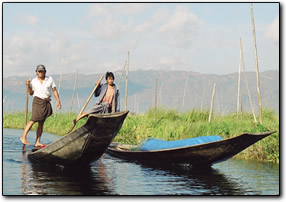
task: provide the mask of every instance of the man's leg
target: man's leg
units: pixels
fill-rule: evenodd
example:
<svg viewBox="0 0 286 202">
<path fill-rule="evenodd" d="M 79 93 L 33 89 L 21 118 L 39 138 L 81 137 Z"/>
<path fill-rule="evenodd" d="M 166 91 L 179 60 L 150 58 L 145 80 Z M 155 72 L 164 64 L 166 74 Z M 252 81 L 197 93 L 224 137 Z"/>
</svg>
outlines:
<svg viewBox="0 0 286 202">
<path fill-rule="evenodd" d="M 73 122 L 72 128 L 67 132 L 70 133 L 73 129 L 78 121 L 84 117 L 89 115 L 87 114 L 89 113 L 84 113 L 86 112 L 82 113 L 79 117 L 76 118 L 78 119 L 74 119 Z"/>
<path fill-rule="evenodd" d="M 42 135 L 43 129 L 44 121 L 39 121 L 38 124 L 38 126 L 36 134 L 37 135 L 36 138 L 35 146 L 42 146 L 44 145 L 40 143 L 40 140 Z"/>
<path fill-rule="evenodd" d="M 21 137 L 20 136 L 20 140 L 21 140 L 23 144 L 30 145 L 30 144 L 27 140 L 27 135 L 29 131 L 35 122 L 33 121 L 29 121 L 26 126 L 25 125 L 24 131 Z"/>
</svg>

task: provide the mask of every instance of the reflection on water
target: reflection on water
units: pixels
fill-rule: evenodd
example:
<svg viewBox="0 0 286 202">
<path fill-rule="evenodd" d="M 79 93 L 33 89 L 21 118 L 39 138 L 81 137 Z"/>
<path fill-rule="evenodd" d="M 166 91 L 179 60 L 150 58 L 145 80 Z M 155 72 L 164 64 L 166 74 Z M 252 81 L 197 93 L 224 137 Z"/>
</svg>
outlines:
<svg viewBox="0 0 286 202">
<path fill-rule="evenodd" d="M 33 179 L 33 183 L 29 185 L 28 192 L 24 192 L 23 194 L 30 194 L 32 193 L 48 195 L 100 195 L 115 194 L 105 185 L 109 183 L 105 181 L 108 179 L 106 178 L 104 165 L 99 161 L 91 167 L 82 167 L 79 169 L 64 169 L 60 167 L 43 167 L 42 165 L 32 164 L 31 167 L 31 171 L 30 175 Z"/>
<path fill-rule="evenodd" d="M 245 195 L 247 192 L 246 188 L 226 176 L 217 169 L 211 168 L 194 168 L 178 166 L 166 166 L 146 165 L 138 164 L 120 160 L 112 159 L 114 157 L 110 157 L 105 161 L 112 161 L 114 166 L 110 166 L 107 170 L 108 174 L 111 175 L 117 190 L 123 191 L 120 194 L 130 194 L 139 195 L 143 194 L 152 195 L 205 195 Z M 249 194 L 255 194 L 252 190 Z M 140 185 L 139 190 L 135 187 Z"/>
<path fill-rule="evenodd" d="M 177 166 L 165 166 L 145 165 L 118 159 L 105 154 L 99 161 L 95 162 L 89 166 L 81 166 L 77 168 L 64 168 L 60 166 L 44 166 L 40 164 L 31 164 L 27 159 L 27 153 L 22 153 L 21 149 L 21 145 L 18 139 L 22 132 L 21 130 L 4 129 L 3 144 L 3 195 L 26 195 L 30 194 L 45 195 L 275 195 L 279 194 L 279 166 L 271 164 L 254 163 L 247 161 L 231 160 L 215 165 L 208 169 Z M 42 140 L 46 143 L 52 142 L 60 137 L 49 134 L 43 134 Z M 29 136 L 31 139 L 27 141 L 33 142 L 35 135 L 31 130 Z M 27 148 L 27 150 L 31 149 L 32 147 Z"/>
</svg>

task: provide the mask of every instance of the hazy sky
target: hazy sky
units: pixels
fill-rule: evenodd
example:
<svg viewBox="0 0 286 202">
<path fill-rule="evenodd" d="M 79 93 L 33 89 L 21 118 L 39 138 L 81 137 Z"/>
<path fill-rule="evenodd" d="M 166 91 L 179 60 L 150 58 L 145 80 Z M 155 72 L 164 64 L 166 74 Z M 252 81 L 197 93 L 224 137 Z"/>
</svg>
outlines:
<svg viewBox="0 0 286 202">
<path fill-rule="evenodd" d="M 15 75 L 27 75 L 34 74 L 35 69 L 38 64 L 44 64 L 49 74 L 60 74 L 63 56 L 65 63 L 63 71 L 65 73 L 78 71 L 83 74 L 102 73 L 108 71 L 122 70 L 126 60 L 128 49 L 130 53 L 130 71 L 141 69 L 172 70 L 183 70 L 204 73 L 226 74 L 238 71 L 240 52 L 240 37 L 243 42 L 245 64 L 247 71 L 255 71 L 255 66 L 250 7 L 250 3 L 3 3 L 3 69 L 4 77 Z M 253 3 L 259 64 L 260 71 L 279 69 L 279 3 Z"/>
</svg>

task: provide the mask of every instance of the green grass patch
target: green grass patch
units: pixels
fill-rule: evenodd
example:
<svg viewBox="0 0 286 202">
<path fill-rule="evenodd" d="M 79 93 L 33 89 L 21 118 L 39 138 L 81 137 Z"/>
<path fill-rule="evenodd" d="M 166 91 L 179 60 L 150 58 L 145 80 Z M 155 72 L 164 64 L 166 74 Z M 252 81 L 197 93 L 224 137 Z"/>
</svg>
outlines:
<svg viewBox="0 0 286 202">
<path fill-rule="evenodd" d="M 252 113 L 242 113 L 238 115 L 235 113 L 223 116 L 218 114 L 214 114 L 210 123 L 208 121 L 209 112 L 207 111 L 192 110 L 187 112 L 182 113 L 175 110 L 160 108 L 156 112 L 156 120 L 154 117 L 154 109 L 151 109 L 144 114 L 133 115 L 129 114 L 126 119 L 119 133 L 114 140 L 121 143 L 135 145 L 150 137 L 168 140 L 178 140 L 202 136 L 219 135 L 224 139 L 236 136 L 245 132 L 250 132 L 255 133 L 269 131 L 277 131 L 276 133 L 256 143 L 234 157 L 242 159 L 250 159 L 265 162 L 269 162 L 279 164 L 279 116 L 272 111 L 267 109 L 263 110 L 263 124 L 254 124 Z M 72 126 L 72 120 L 76 118 L 77 114 L 73 113 L 59 113 L 48 118 L 44 125 L 44 131 L 54 134 L 61 135 L 65 135 Z M 24 112 L 20 112 L 18 113 L 3 113 L 3 127 L 6 128 L 24 129 Z M 75 129 L 85 123 L 86 117 L 77 123 Z M 31 130 L 36 130 L 37 124 L 35 124 Z M 30 118 L 31 114 L 27 117 Z"/>
</svg>

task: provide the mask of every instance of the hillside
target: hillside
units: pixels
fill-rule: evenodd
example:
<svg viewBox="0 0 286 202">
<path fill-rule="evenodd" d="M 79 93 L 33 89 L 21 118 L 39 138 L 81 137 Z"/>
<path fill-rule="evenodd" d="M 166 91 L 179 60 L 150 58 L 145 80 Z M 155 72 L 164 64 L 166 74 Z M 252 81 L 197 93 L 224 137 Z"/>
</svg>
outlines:
<svg viewBox="0 0 286 202">
<path fill-rule="evenodd" d="M 157 78 L 158 105 L 182 111 L 190 110 L 194 108 L 199 109 L 209 109 L 214 82 L 216 84 L 216 92 L 214 102 L 214 111 L 220 113 L 225 114 L 236 111 L 237 95 L 237 87 L 238 73 L 224 75 L 206 74 L 202 74 L 194 72 L 178 71 L 162 71 L 148 70 L 129 71 L 128 96 L 128 108 L 131 112 L 140 113 L 144 112 L 149 108 L 154 106 L 155 94 L 155 81 Z M 3 78 L 3 109 L 5 112 L 16 111 L 23 111 L 25 108 L 26 91 L 25 81 L 29 76 L 15 77 Z M 265 108 L 270 108 L 279 113 L 279 70 L 273 70 L 260 73 L 260 79 L 262 99 L 262 106 Z M 94 86 L 96 81 L 101 76 L 98 74 L 88 75 L 79 74 L 73 104 L 72 111 L 79 112 L 90 94 Z M 61 111 L 71 111 L 71 101 L 74 84 L 75 73 L 62 75 L 62 81 L 60 89 L 60 96 L 63 107 Z M 247 76 L 252 97 L 252 101 L 257 113 L 257 101 L 256 78 L 255 72 L 247 72 Z M 242 111 L 250 111 L 250 107 L 249 100 L 243 74 L 241 76 L 241 87 Z M 120 84 L 121 110 L 124 110 L 125 82 L 124 74 Z M 57 89 L 59 89 L 59 75 L 51 75 L 54 79 L 57 85 Z M 115 72 L 115 83 L 119 82 L 121 72 Z M 29 110 L 31 110 L 31 104 L 32 98 L 30 95 L 29 100 Z M 185 85 L 186 89 L 184 104 L 183 101 Z M 94 102 L 93 98 L 87 108 Z"/>
</svg>

